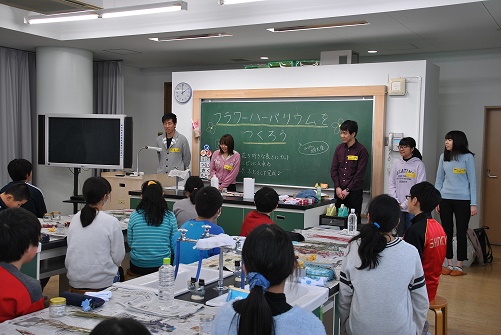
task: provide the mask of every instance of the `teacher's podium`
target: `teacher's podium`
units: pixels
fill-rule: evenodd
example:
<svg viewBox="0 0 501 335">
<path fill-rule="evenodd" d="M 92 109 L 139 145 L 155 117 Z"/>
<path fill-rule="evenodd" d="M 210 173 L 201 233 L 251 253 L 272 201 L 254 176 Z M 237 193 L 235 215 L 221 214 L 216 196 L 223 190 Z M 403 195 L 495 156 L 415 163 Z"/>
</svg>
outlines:
<svg viewBox="0 0 501 335">
<path fill-rule="evenodd" d="M 156 180 L 160 182 L 163 187 L 176 186 L 176 177 L 170 177 L 166 174 L 146 174 L 139 176 L 129 176 L 122 172 L 104 172 L 100 175 L 110 182 L 112 188 L 111 197 L 103 208 L 104 210 L 121 209 L 127 209 L 130 205 L 130 198 L 129 191 L 140 190 L 143 183 L 148 180 Z"/>
</svg>

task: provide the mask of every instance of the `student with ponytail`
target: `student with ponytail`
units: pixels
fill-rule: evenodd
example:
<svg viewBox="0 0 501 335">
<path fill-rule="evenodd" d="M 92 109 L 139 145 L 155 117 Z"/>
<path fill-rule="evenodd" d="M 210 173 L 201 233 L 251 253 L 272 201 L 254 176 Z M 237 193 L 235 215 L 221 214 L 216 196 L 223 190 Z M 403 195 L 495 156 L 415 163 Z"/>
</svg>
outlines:
<svg viewBox="0 0 501 335">
<path fill-rule="evenodd" d="M 423 270 L 418 252 L 415 247 L 402 240 L 398 237 L 394 237 L 391 232 L 399 222 L 400 210 L 398 202 L 389 195 L 379 195 L 372 200 L 368 209 L 368 224 L 363 226 L 359 235 L 353 237 L 347 248 L 341 269 L 339 293 L 339 310 L 341 322 L 341 334 L 383 334 L 387 335 L 414 334 L 418 335 L 423 332 L 429 306 Z"/>
<path fill-rule="evenodd" d="M 411 193 L 409 193 L 412 186 L 426 180 L 426 173 L 424 164 L 422 161 L 422 155 L 416 147 L 416 141 L 411 137 L 405 137 L 400 140 L 398 148 L 401 158 L 396 161 L 391 170 L 389 178 L 389 194 L 398 201 L 401 211 L 400 223 L 397 228 L 398 235 L 402 237 L 411 225 L 411 220 L 414 216 L 408 212 L 408 201 L 406 197 Z"/>
<path fill-rule="evenodd" d="M 319 335 L 326 334 L 325 329 L 321 322 L 314 314 L 296 306 L 292 307 L 286 301 L 284 291 L 285 285 L 294 285 L 285 283 L 286 279 L 292 275 L 296 265 L 296 260 L 292 243 L 287 233 L 277 225 L 270 225 L 264 224 L 255 228 L 246 238 L 242 252 L 244 268 L 250 287 L 250 292 L 247 298 L 226 304 L 218 312 L 212 326 L 212 335 L 303 335 L 312 334 Z"/>
<path fill-rule="evenodd" d="M 186 181 L 184 189 L 184 194 L 186 198 L 176 201 L 173 206 L 173 211 L 176 217 L 178 227 L 180 227 L 186 222 L 190 220 L 194 219 L 198 216 L 195 207 L 195 202 L 197 191 L 204 187 L 204 183 L 199 176 L 190 176 Z"/>
<path fill-rule="evenodd" d="M 163 196 L 163 188 L 159 181 L 149 180 L 143 183 L 141 189 L 141 200 L 136 209 L 131 215 L 129 220 L 127 233 L 128 243 L 131 249 L 130 254 L 130 270 L 135 274 L 144 275 L 158 271 L 158 269 L 163 263 L 163 259 L 167 257 L 171 258 L 173 247 L 171 244 L 172 237 L 178 230 L 176 219 L 173 213 L 168 208 Z"/>
<path fill-rule="evenodd" d="M 118 271 L 125 254 L 124 240 L 120 223 L 116 218 L 104 212 L 102 208 L 110 197 L 111 187 L 108 181 L 101 177 L 90 177 L 84 183 L 82 192 L 86 202 L 81 211 L 74 215 L 71 221 L 67 236 L 67 252 L 65 261 L 70 287 L 77 289 L 101 290 L 110 286 L 115 282 L 119 280 Z"/>
</svg>

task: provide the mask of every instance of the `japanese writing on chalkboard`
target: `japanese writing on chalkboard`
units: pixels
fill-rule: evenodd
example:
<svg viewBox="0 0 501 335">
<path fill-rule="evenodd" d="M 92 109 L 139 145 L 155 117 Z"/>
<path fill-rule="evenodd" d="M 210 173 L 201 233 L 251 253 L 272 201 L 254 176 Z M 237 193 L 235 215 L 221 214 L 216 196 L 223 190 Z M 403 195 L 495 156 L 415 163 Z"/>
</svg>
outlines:
<svg viewBox="0 0 501 335">
<path fill-rule="evenodd" d="M 234 148 L 240 155 L 241 161 L 237 181 L 242 181 L 244 177 L 256 178 L 256 182 L 283 185 L 299 185 L 310 186 L 320 181 L 330 183 L 330 166 L 335 148 L 341 143 L 339 127 L 342 122 L 349 119 L 356 120 L 360 126 L 356 138 L 370 150 L 372 146 L 373 100 L 369 99 L 339 100 L 311 100 L 217 101 L 203 101 L 201 107 L 201 143 L 208 143 L 216 149 L 223 134 L 231 134 L 236 142 Z M 370 177 L 366 178 L 368 187 L 370 181 Z M 370 167 L 366 174 L 370 176 Z"/>
</svg>

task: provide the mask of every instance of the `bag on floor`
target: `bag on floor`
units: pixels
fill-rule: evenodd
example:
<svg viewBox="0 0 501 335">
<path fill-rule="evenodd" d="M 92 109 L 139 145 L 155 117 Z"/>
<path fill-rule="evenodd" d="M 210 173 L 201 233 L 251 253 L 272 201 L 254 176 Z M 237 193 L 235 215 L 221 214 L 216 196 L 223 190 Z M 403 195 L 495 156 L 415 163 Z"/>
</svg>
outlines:
<svg viewBox="0 0 501 335">
<path fill-rule="evenodd" d="M 492 248 L 488 238 L 486 230 L 490 229 L 489 228 L 488 226 L 484 226 L 480 228 L 478 228 L 473 230 L 478 239 L 480 245 L 483 258 L 483 263 L 491 263 L 493 260 Z"/>
<path fill-rule="evenodd" d="M 467 236 L 473 247 L 475 252 L 477 263 L 483 265 L 484 263 L 483 253 L 482 250 L 481 245 L 476 234 L 472 229 L 468 228 L 466 234 L 467 232 Z"/>
</svg>

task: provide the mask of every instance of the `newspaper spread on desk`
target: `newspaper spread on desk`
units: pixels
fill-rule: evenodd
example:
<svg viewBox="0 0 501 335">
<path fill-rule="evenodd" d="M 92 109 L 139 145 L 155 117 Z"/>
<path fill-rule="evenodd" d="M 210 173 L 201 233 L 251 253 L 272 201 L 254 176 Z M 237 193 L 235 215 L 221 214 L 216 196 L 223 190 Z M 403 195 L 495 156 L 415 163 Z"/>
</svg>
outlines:
<svg viewBox="0 0 501 335">
<path fill-rule="evenodd" d="M 112 298 L 102 306 L 88 312 L 83 312 L 81 308 L 67 305 L 66 316 L 55 318 L 50 318 L 48 308 L 43 310 L 13 319 L 0 324 L 0 335 L 11 335 L 15 334 L 32 335 L 64 335 L 87 334 L 102 320 L 112 317 L 124 318 L 123 317 L 133 318 L 144 324 L 152 334 L 193 335 L 198 335 L 200 315 L 212 316 L 216 314 L 218 309 L 187 301 L 175 300 L 175 306 L 166 311 L 159 310 L 157 295 L 153 292 L 116 287 L 109 288 L 113 294 Z"/>
<path fill-rule="evenodd" d="M 309 262 L 325 264 L 331 264 L 335 267 L 340 267 L 348 243 L 353 236 L 348 235 L 346 231 L 320 227 L 313 228 L 302 230 L 294 230 L 304 236 L 305 240 L 304 242 L 295 243 L 294 248 L 299 262 Z"/>
</svg>

